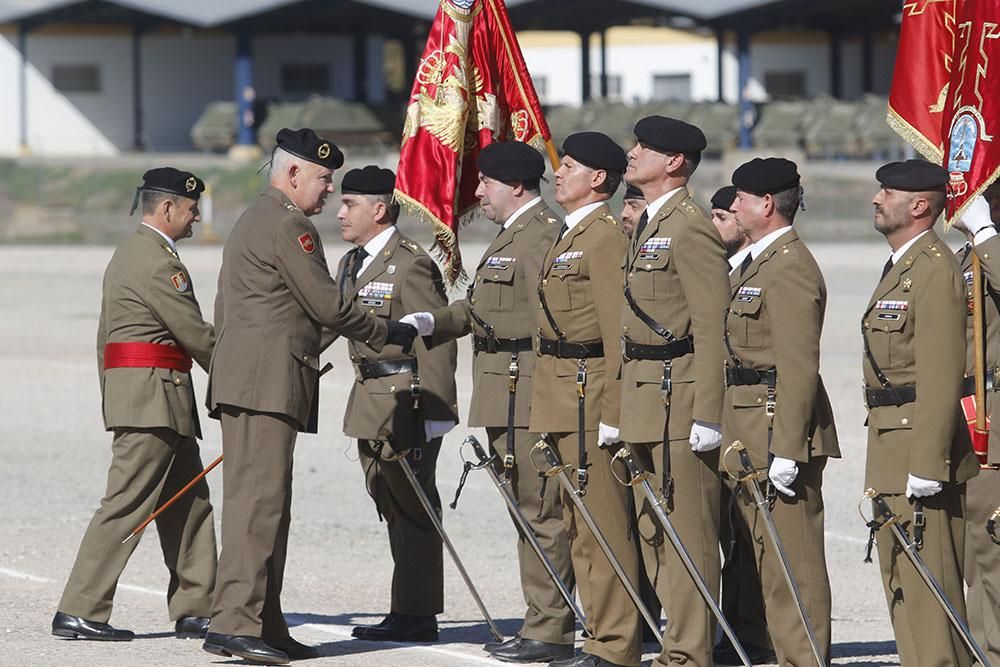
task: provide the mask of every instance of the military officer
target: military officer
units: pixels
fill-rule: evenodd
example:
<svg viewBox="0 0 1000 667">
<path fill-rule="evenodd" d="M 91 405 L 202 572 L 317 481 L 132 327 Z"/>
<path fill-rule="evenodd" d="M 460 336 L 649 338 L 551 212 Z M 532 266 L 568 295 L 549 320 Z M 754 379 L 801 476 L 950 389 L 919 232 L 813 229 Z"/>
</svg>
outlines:
<svg viewBox="0 0 1000 667">
<path fill-rule="evenodd" d="M 436 486 L 436 464 L 443 436 L 458 423 L 455 377 L 457 346 L 453 341 L 430 350 L 418 339 L 411 354 L 405 354 L 396 346 L 386 346 L 379 352 L 359 341 L 349 341 L 348 347 L 356 378 L 345 412 L 344 433 L 358 439 L 359 460 L 366 475 L 366 484 L 380 518 L 385 517 L 394 564 L 389 615 L 378 625 L 355 627 L 352 635 L 362 639 L 381 641 L 433 641 L 439 637 L 435 615 L 443 611 L 443 558 L 441 538 L 398 463 L 382 459 L 406 451 L 424 491 L 440 513 L 440 502 Z M 341 185 L 342 205 L 338 213 L 343 238 L 356 247 L 341 259 L 337 274 L 345 297 L 381 318 L 398 319 L 409 312 L 444 307 L 448 302 L 440 270 L 422 248 L 395 228 L 400 206 L 392 200 L 396 175 L 390 170 L 369 166 L 346 172 Z"/>
<path fill-rule="evenodd" d="M 622 434 L 640 466 L 654 474 L 653 487 L 667 497 L 673 523 L 710 590 L 718 591 L 720 565 L 718 539 L 720 484 L 718 461 L 723 386 L 721 372 L 722 315 L 728 292 L 726 255 L 719 235 L 707 216 L 692 200 L 686 186 L 707 144 L 703 132 L 693 125 L 659 115 L 641 119 L 634 128 L 636 143 L 628 155 L 627 180 L 642 190 L 647 206 L 633 234 L 625 262 L 625 297 L 619 317 L 623 343 L 622 402 L 634 417 L 623 421 Z M 677 554 L 667 540 L 647 498 L 636 498 L 646 571 L 657 591 L 668 621 L 658 664 L 710 665 L 716 622 Z"/>
<path fill-rule="evenodd" d="M 630 184 L 625 184 L 627 185 L 623 201 L 623 206 L 621 214 L 621 221 L 623 230 L 628 237 L 631 238 L 635 227 L 638 223 L 642 214 L 646 207 L 646 203 L 642 191 Z"/>
<path fill-rule="evenodd" d="M 970 627 L 977 641 L 994 664 L 1000 665 L 1000 561 L 997 547 L 983 528 L 993 512 L 1000 504 L 1000 424 L 990 429 L 987 451 L 979 457 L 980 473 L 967 483 L 967 525 L 964 569 L 967 588 L 967 605 Z M 957 256 L 966 281 L 968 299 L 966 376 L 963 386 L 963 405 L 974 400 L 975 389 L 971 301 L 972 295 L 972 253 L 978 256 L 985 280 L 984 299 L 985 362 L 987 383 L 986 404 L 987 416 L 991 415 L 996 391 L 1000 384 L 996 369 L 1000 363 L 1000 289 L 994 286 L 1000 286 L 1000 242 L 994 222 L 1000 218 L 1000 181 L 986 191 L 985 196 L 974 201 L 961 219 L 955 222 L 954 227 L 965 233 L 969 241 Z M 996 213 L 991 216 L 991 202 Z"/>
<path fill-rule="evenodd" d="M 914 512 L 919 503 L 925 516 L 920 554 L 960 617 L 965 618 L 962 556 L 965 542 L 966 484 L 979 470 L 960 407 L 965 356 L 966 291 L 957 262 L 932 228 L 945 205 L 949 174 L 939 166 L 919 160 L 886 164 L 875 173 L 881 188 L 874 198 L 874 228 L 885 236 L 892 253 L 863 316 L 865 398 L 868 411 L 866 486 L 880 492 L 913 540 L 920 537 L 914 527 Z M 898 545 L 887 533 L 877 541 L 880 570 L 902 664 L 970 665 L 970 657 L 939 604 Z"/>
<path fill-rule="evenodd" d="M 116 250 L 104 274 L 102 302 L 97 339 L 97 356 L 105 427 L 114 434 L 106 494 L 86 531 L 51 627 L 55 636 L 118 641 L 132 640 L 134 633 L 108 625 L 118 580 L 139 539 L 121 543 L 135 527 L 203 470 L 197 440 L 201 435 L 190 371 L 193 360 L 207 370 L 215 339 L 214 329 L 202 317 L 189 272 L 178 256 L 176 242 L 192 235 L 192 225 L 200 220 L 198 204 L 205 183 L 190 173 L 166 167 L 145 172 L 132 211 L 141 196 L 142 223 Z M 203 479 L 156 519 L 157 532 L 170 578 L 167 592 L 168 608 L 178 638 L 201 638 L 207 629 L 215 578 L 216 544 L 208 484 Z"/>
<path fill-rule="evenodd" d="M 469 417 L 470 426 L 484 427 L 500 473 L 507 475 L 520 508 L 563 582 L 572 590 L 574 579 L 558 484 L 545 484 L 533 466 L 529 454 L 539 436 L 528 429 L 535 364 L 535 319 L 539 306 L 537 286 L 543 259 L 560 231 L 556 215 L 541 197 L 538 188 L 546 166 L 540 153 L 522 142 L 499 142 L 488 145 L 479 155 L 480 182 L 476 192 L 485 216 L 501 228 L 480 261 L 466 298 L 431 313 L 404 317 L 401 321 L 417 323 L 420 333 L 444 340 L 473 333 L 473 392 Z M 569 657 L 573 654 L 575 617 L 529 544 L 519 536 L 517 548 L 522 591 L 527 608 L 520 631 L 508 641 L 486 647 L 496 658 L 509 662 L 537 662 Z"/>
<path fill-rule="evenodd" d="M 753 244 L 732 279 L 732 296 L 725 318 L 726 386 L 723 426 L 725 443 L 742 440 L 756 469 L 767 470 L 769 482 L 779 492 L 770 510 L 825 661 L 829 663 L 831 596 L 825 556 L 822 481 L 827 458 L 841 456 L 831 408 L 819 371 L 819 347 L 826 302 L 826 286 L 819 266 L 792 226 L 803 196 L 796 164 L 781 158 L 757 158 L 737 168 L 732 177 L 737 194 L 732 206 L 738 226 Z M 773 549 L 767 541 L 757 508 L 748 494 L 740 494 L 735 502 L 746 525 L 752 527 L 767 622 L 779 664 L 806 665 L 815 663 L 814 653 Z M 730 469 L 738 468 L 738 460 L 722 462 Z"/>
<path fill-rule="evenodd" d="M 203 648 L 208 652 L 269 664 L 284 664 L 290 659 L 315 657 L 316 651 L 291 639 L 281 609 L 280 600 L 290 518 L 292 462 L 297 431 L 315 432 L 318 395 L 320 337 L 323 326 L 378 350 L 387 344 L 402 345 L 407 352 L 416 332 L 410 326 L 384 320 L 342 297 L 336 282 L 329 274 L 322 243 L 309 217 L 319 213 L 333 188 L 332 173 L 344 163 L 338 147 L 307 129 L 281 129 L 270 164 L 270 185 L 239 218 L 224 247 L 215 311 L 218 341 L 212 356 L 207 403 L 213 417 L 221 419 L 225 460 L 221 550 L 211 626 Z"/>
<path fill-rule="evenodd" d="M 564 156 L 556 173 L 556 199 L 567 213 L 562 233 L 543 260 L 539 289 L 540 307 L 536 314 L 539 342 L 529 430 L 549 434 L 564 462 L 578 469 L 577 483 L 586 489 L 585 503 L 632 583 L 638 580 L 638 561 L 635 546 L 629 543 L 629 489 L 616 481 L 610 465 L 610 454 L 601 447 L 618 441 L 620 403 L 618 322 L 622 308 L 621 263 L 627 240 L 606 204 L 620 185 L 627 162 L 624 151 L 607 136 L 596 132 L 583 132 L 568 136 L 563 145 Z M 550 663 L 555 666 L 637 665 L 642 655 L 638 611 L 572 501 L 564 497 L 563 508 L 568 524 L 572 559 L 584 611 L 593 630 L 578 656 Z"/>
</svg>

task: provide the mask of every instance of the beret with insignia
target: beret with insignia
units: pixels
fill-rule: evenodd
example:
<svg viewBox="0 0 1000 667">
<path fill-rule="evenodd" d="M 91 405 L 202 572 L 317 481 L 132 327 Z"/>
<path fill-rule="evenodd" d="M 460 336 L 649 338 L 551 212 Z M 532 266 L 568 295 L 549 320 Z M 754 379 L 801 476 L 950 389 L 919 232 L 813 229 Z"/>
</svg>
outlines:
<svg viewBox="0 0 1000 667">
<path fill-rule="evenodd" d="M 707 140 L 702 130 L 695 126 L 680 120 L 657 115 L 641 118 L 634 127 L 634 134 L 638 142 L 657 151 L 667 153 L 699 153 L 707 147 Z"/>
<path fill-rule="evenodd" d="M 312 129 L 304 128 L 297 130 L 283 128 L 277 133 L 276 140 L 277 147 L 305 160 L 333 170 L 341 167 L 344 162 L 344 155 L 336 145 L 329 141 L 318 136 Z"/>
<path fill-rule="evenodd" d="M 143 176 L 143 184 L 137 187 L 130 212 L 130 216 L 137 207 L 140 194 L 144 191 L 153 191 L 186 197 L 195 201 L 199 200 L 202 193 L 205 189 L 205 185 L 203 181 L 189 172 L 183 171 L 170 167 L 162 167 L 149 170 Z"/>
<path fill-rule="evenodd" d="M 539 181 L 545 170 L 545 163 L 541 154 L 536 150 L 524 142 L 493 142 L 480 152 L 478 160 L 479 172 L 488 177 L 506 183 L 531 183 Z"/>
<path fill-rule="evenodd" d="M 916 159 L 910 159 L 903 162 L 893 162 L 880 167 L 876 172 L 876 180 L 884 187 L 898 190 L 915 192 L 928 191 L 940 191 L 944 192 L 949 181 L 949 173 L 941 166 L 924 160 Z"/>
<path fill-rule="evenodd" d="M 711 198 L 711 207 L 715 209 L 731 210 L 730 209 L 736 197 L 736 187 L 731 185 L 719 189 Z"/>
<path fill-rule="evenodd" d="M 795 163 L 784 158 L 770 157 L 768 158 L 756 158 L 743 164 L 734 171 L 732 178 L 732 183 L 737 189 L 757 195 L 774 194 L 795 187 L 799 187 L 800 179 Z"/>
<path fill-rule="evenodd" d="M 345 174 L 341 185 L 342 194 L 362 194 L 369 195 L 392 194 L 395 186 L 395 175 L 393 171 L 372 165 L 359 169 L 352 169 Z"/>
<path fill-rule="evenodd" d="M 565 139 L 562 147 L 565 154 L 589 168 L 621 173 L 627 168 L 628 161 L 624 150 L 607 135 L 599 132 L 586 131 L 572 134 Z"/>
<path fill-rule="evenodd" d="M 645 200 L 644 194 L 640 189 L 633 185 L 627 183 L 627 187 L 623 199 L 630 199 Z"/>
</svg>

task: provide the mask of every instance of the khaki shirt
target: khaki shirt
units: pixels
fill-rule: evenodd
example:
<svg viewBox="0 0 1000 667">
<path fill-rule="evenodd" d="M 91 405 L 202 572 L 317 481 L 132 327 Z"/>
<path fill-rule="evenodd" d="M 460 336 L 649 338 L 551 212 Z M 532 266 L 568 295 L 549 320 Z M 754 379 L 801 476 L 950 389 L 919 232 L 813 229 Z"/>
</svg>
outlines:
<svg viewBox="0 0 1000 667">
<path fill-rule="evenodd" d="M 435 324 L 434 340 L 446 340 L 471 333 L 485 337 L 485 332 L 472 316 L 472 309 L 480 319 L 494 328 L 494 334 L 500 339 L 533 338 L 537 332 L 536 316 L 539 306 L 537 287 L 544 256 L 558 236 L 561 221 L 544 201 L 540 201 L 515 219 L 488 247 L 476 268 L 474 281 L 469 296 L 434 312 Z M 475 354 L 473 362 L 473 391 L 468 424 L 474 427 L 506 427 L 508 417 L 508 383 L 511 354 L 507 352 L 490 353 L 480 352 Z M 528 427 L 536 355 L 528 350 L 519 354 L 519 372 L 515 402 L 515 427 Z"/>
<path fill-rule="evenodd" d="M 791 230 L 781 235 L 759 254 L 740 277 L 738 268 L 732 275 L 732 295 L 725 322 L 729 346 L 744 367 L 759 370 L 777 369 L 776 400 L 771 453 L 803 464 L 819 456 L 840 457 L 840 450 L 831 406 L 819 372 L 821 339 L 827 296 L 824 278 L 814 258 L 795 231 Z M 767 385 L 727 386 L 724 419 L 724 444 L 740 439 L 747 447 L 755 467 L 764 468 L 768 463 L 767 419 L 765 410 Z M 727 367 L 734 367 L 736 363 L 725 346 Z"/>
<path fill-rule="evenodd" d="M 311 221 L 279 190 L 270 186 L 239 218 L 225 245 L 215 308 L 218 341 L 211 360 L 207 405 L 216 418 L 220 404 L 285 415 L 298 421 L 301 430 L 315 431 L 321 331 L 324 326 L 347 337 L 364 341 L 374 349 L 381 349 L 387 330 L 384 321 L 341 297 L 336 281 L 330 276 L 321 241 Z"/>
<path fill-rule="evenodd" d="M 978 474 L 978 465 L 972 450 L 969 432 L 960 408 L 961 388 L 966 355 L 965 334 L 966 308 L 965 287 L 957 261 L 931 229 L 912 245 L 878 285 L 863 315 L 863 336 L 877 364 L 893 386 L 916 385 L 916 401 L 900 406 L 873 407 L 869 410 L 866 485 L 886 494 L 904 494 L 908 473 L 927 479 L 955 483 L 963 482 Z M 870 388 L 882 387 L 866 354 L 863 360 L 864 383 Z"/>
<path fill-rule="evenodd" d="M 585 406 L 587 431 L 597 430 L 599 422 L 615 427 L 619 424 L 620 402 L 619 372 L 621 363 L 619 325 L 623 304 L 621 262 L 628 240 L 607 205 L 601 205 L 586 216 L 550 248 L 543 261 L 540 286 L 549 310 L 568 342 L 577 343 L 603 342 L 605 357 L 588 359 Z M 578 360 L 539 355 L 536 361 L 529 430 L 533 432 L 578 432 L 577 370 Z M 540 306 L 535 319 L 539 335 L 548 339 L 558 338 Z"/>
<path fill-rule="evenodd" d="M 355 366 L 356 377 L 344 416 L 344 432 L 353 438 L 373 440 L 390 435 L 409 437 L 424 433 L 421 419 L 458 422 L 456 379 L 457 347 L 455 341 L 429 349 L 422 338 L 417 338 L 411 354 L 404 354 L 399 346 L 387 345 L 379 351 L 359 341 L 348 341 L 350 357 Z M 337 274 L 346 298 L 380 318 L 397 320 L 413 312 L 431 311 L 448 303 L 441 274 L 437 266 L 422 248 L 397 230 L 355 281 L 348 273 L 354 254 L 350 251 L 340 261 Z M 411 358 L 416 355 L 420 385 L 419 419 L 410 394 L 412 376 L 410 372 L 363 380 L 358 369 L 359 364 L 371 362 Z"/>
<path fill-rule="evenodd" d="M 625 258 L 625 281 L 638 307 L 679 339 L 693 334 L 695 352 L 672 360 L 671 378 L 675 391 L 693 382 L 693 408 L 680 409 L 680 401 L 674 401 L 671 412 L 671 438 L 687 434 L 691 419 L 721 424 L 724 386 L 722 352 L 718 344 L 722 339 L 722 317 L 729 299 L 728 264 L 721 239 L 711 220 L 692 200 L 686 188 L 682 188 L 667 200 L 639 235 L 634 235 Z M 664 406 L 661 391 L 663 361 L 626 359 L 622 367 L 622 399 L 634 418 L 623 421 L 621 435 L 626 442 L 659 442 L 663 436 Z M 665 341 L 640 319 L 625 301 L 621 314 L 621 332 L 633 342 L 648 345 L 662 345 Z"/>
<path fill-rule="evenodd" d="M 104 273 L 101 310 L 97 338 L 97 355 L 101 384 L 103 417 L 107 430 L 119 427 L 147 428 L 166 427 L 185 437 L 202 437 L 190 374 L 162 368 L 122 368 L 104 369 L 104 348 L 107 343 L 142 342 L 169 345 L 182 348 L 201 366 L 207 370 L 215 341 L 214 328 L 203 320 L 189 272 L 165 238 L 149 227 L 142 225 L 117 248 Z"/>
</svg>

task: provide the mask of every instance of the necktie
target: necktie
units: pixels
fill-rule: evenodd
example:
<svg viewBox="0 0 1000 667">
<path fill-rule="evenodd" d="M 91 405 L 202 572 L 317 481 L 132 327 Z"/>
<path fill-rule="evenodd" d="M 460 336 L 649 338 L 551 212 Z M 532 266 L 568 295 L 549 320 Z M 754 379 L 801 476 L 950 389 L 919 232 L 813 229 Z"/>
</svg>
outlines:
<svg viewBox="0 0 1000 667">
<path fill-rule="evenodd" d="M 893 260 L 891 256 L 885 264 L 881 276 L 880 281 L 884 279 L 893 267 Z"/>
<path fill-rule="evenodd" d="M 500 225 L 500 227 L 497 233 L 496 238 L 499 238 L 500 235 L 502 235 L 506 228 L 504 225 Z"/>
<path fill-rule="evenodd" d="M 356 281 L 363 265 L 364 259 L 368 257 L 368 252 L 362 247 L 357 247 L 355 251 L 351 266 L 351 278 Z"/>
<path fill-rule="evenodd" d="M 648 222 L 648 214 L 645 210 L 641 216 L 634 233 L 636 238 L 640 236 Z"/>
<path fill-rule="evenodd" d="M 562 226 L 561 226 L 557 241 L 563 239 L 566 234 L 569 230 L 568 224 L 565 222 L 563 222 Z"/>
<path fill-rule="evenodd" d="M 748 252 L 742 261 L 740 265 L 740 277 L 742 277 L 745 272 L 752 262 L 752 255 Z"/>
</svg>

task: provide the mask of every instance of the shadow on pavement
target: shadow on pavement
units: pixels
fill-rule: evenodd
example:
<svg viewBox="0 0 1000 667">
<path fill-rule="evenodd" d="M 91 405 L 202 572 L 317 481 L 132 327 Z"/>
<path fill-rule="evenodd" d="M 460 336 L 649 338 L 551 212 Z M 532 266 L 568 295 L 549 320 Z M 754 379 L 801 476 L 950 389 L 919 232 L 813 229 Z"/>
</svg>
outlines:
<svg viewBox="0 0 1000 667">
<path fill-rule="evenodd" d="M 494 640 L 487 623 L 481 619 L 467 620 L 448 619 L 440 622 L 439 641 L 431 644 L 437 645 L 448 644 L 484 644 Z M 351 628 L 356 625 L 364 625 L 378 623 L 384 616 L 384 612 L 353 612 L 341 614 L 330 615 L 311 613 L 286 613 L 285 618 L 290 628 L 302 625 L 311 624 L 335 626 Z M 522 618 L 493 619 L 499 630 L 507 637 L 512 636 L 521 628 Z M 378 643 L 352 639 L 345 641 L 360 645 L 377 647 Z M 386 643 L 394 646 L 401 643 Z"/>
</svg>

